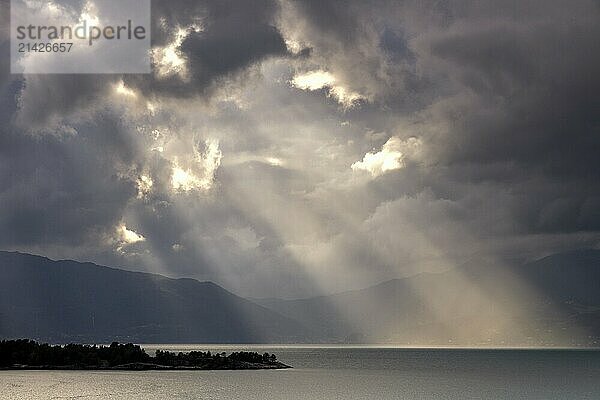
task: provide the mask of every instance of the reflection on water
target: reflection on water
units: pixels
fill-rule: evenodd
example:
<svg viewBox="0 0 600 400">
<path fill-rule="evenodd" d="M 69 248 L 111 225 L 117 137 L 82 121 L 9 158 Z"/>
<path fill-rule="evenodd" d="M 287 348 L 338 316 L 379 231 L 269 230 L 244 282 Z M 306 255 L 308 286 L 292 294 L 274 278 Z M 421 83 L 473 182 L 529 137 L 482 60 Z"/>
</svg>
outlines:
<svg viewBox="0 0 600 400">
<path fill-rule="evenodd" d="M 323 347 L 229 346 L 156 345 L 145 347 L 149 353 L 158 348 L 174 351 L 189 351 L 195 349 L 208 349 L 212 351 L 229 351 L 242 349 L 273 352 L 284 362 L 294 366 L 294 370 L 228 371 L 148 371 L 140 372 L 120 371 L 116 372 L 98 371 L 91 372 L 73 371 L 0 371 L 0 394 L 2 399 L 64 399 L 87 398 L 118 399 L 301 399 L 477 399 L 600 399 L 600 352 L 584 350 L 466 350 Z"/>
</svg>

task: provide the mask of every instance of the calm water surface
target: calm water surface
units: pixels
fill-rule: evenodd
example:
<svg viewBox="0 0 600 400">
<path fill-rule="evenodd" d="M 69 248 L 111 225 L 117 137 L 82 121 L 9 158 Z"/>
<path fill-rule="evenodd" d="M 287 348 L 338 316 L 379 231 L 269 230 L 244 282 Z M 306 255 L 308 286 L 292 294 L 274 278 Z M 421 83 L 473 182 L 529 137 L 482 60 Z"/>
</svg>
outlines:
<svg viewBox="0 0 600 400">
<path fill-rule="evenodd" d="M 70 371 L 0 371 L 0 399 L 129 399 L 142 400 L 167 399 L 391 399 L 600 399 L 600 351 L 588 350 L 498 350 L 408 349 L 364 347 L 310 347 L 178 345 L 143 345 L 150 354 L 158 348 L 174 351 L 204 350 L 219 351 L 245 350 L 275 353 L 281 361 L 295 367 L 290 370 L 231 371 L 147 371 L 139 372 L 119 371 L 115 372 L 97 371 L 92 372 Z"/>
</svg>

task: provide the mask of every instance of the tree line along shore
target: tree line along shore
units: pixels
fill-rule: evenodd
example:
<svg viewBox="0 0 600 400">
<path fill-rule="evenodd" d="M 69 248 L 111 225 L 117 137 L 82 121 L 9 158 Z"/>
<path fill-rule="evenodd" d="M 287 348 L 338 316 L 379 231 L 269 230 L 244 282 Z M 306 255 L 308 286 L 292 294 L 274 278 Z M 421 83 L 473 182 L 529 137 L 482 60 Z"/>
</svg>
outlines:
<svg viewBox="0 0 600 400">
<path fill-rule="evenodd" d="M 145 370 L 156 369 L 161 370 L 184 369 L 194 370 L 281 369 L 291 367 L 278 361 L 274 354 L 242 351 L 226 354 L 225 352 L 215 353 L 208 351 L 173 352 L 157 350 L 154 356 L 147 354 L 144 349 L 131 343 L 123 344 L 115 342 L 107 346 L 80 344 L 52 345 L 27 339 L 0 340 L 0 369 L 67 369 L 90 370 L 105 369 L 128 370 Z"/>
</svg>

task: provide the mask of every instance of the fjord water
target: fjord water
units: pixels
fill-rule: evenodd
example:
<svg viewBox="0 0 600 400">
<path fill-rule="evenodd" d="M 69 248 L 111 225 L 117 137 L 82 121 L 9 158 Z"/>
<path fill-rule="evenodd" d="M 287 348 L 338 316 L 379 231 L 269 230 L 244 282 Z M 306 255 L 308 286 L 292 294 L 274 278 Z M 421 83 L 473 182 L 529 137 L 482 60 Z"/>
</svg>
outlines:
<svg viewBox="0 0 600 400">
<path fill-rule="evenodd" d="M 127 400 L 186 399 L 400 399 L 600 399 L 600 350 L 545 350 L 433 349 L 410 349 L 371 347 L 251 346 L 179 345 L 143 345 L 149 353 L 162 349 L 173 351 L 210 350 L 214 352 L 244 350 L 275 353 L 281 361 L 295 367 L 289 370 L 223 371 L 0 371 L 0 398 L 5 399 L 59 399 L 92 398 Z"/>
</svg>

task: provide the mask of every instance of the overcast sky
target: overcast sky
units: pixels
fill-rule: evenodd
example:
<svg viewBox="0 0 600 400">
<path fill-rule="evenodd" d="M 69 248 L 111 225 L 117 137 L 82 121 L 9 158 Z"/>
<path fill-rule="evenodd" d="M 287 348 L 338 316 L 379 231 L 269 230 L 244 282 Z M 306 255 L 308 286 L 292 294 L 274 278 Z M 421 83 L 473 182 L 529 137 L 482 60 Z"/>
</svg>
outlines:
<svg viewBox="0 0 600 400">
<path fill-rule="evenodd" d="M 600 1 L 522 0 L 518 1 L 366 0 L 335 1 L 311 0 L 153 0 L 153 75 L 9 75 L 7 0 L 2 0 L 0 43 L 0 243 L 0 248 L 213 281 L 240 295 L 297 297 L 361 287 L 388 279 L 450 268 L 481 257 L 510 261 L 526 260 L 569 249 L 600 247 Z"/>
</svg>

